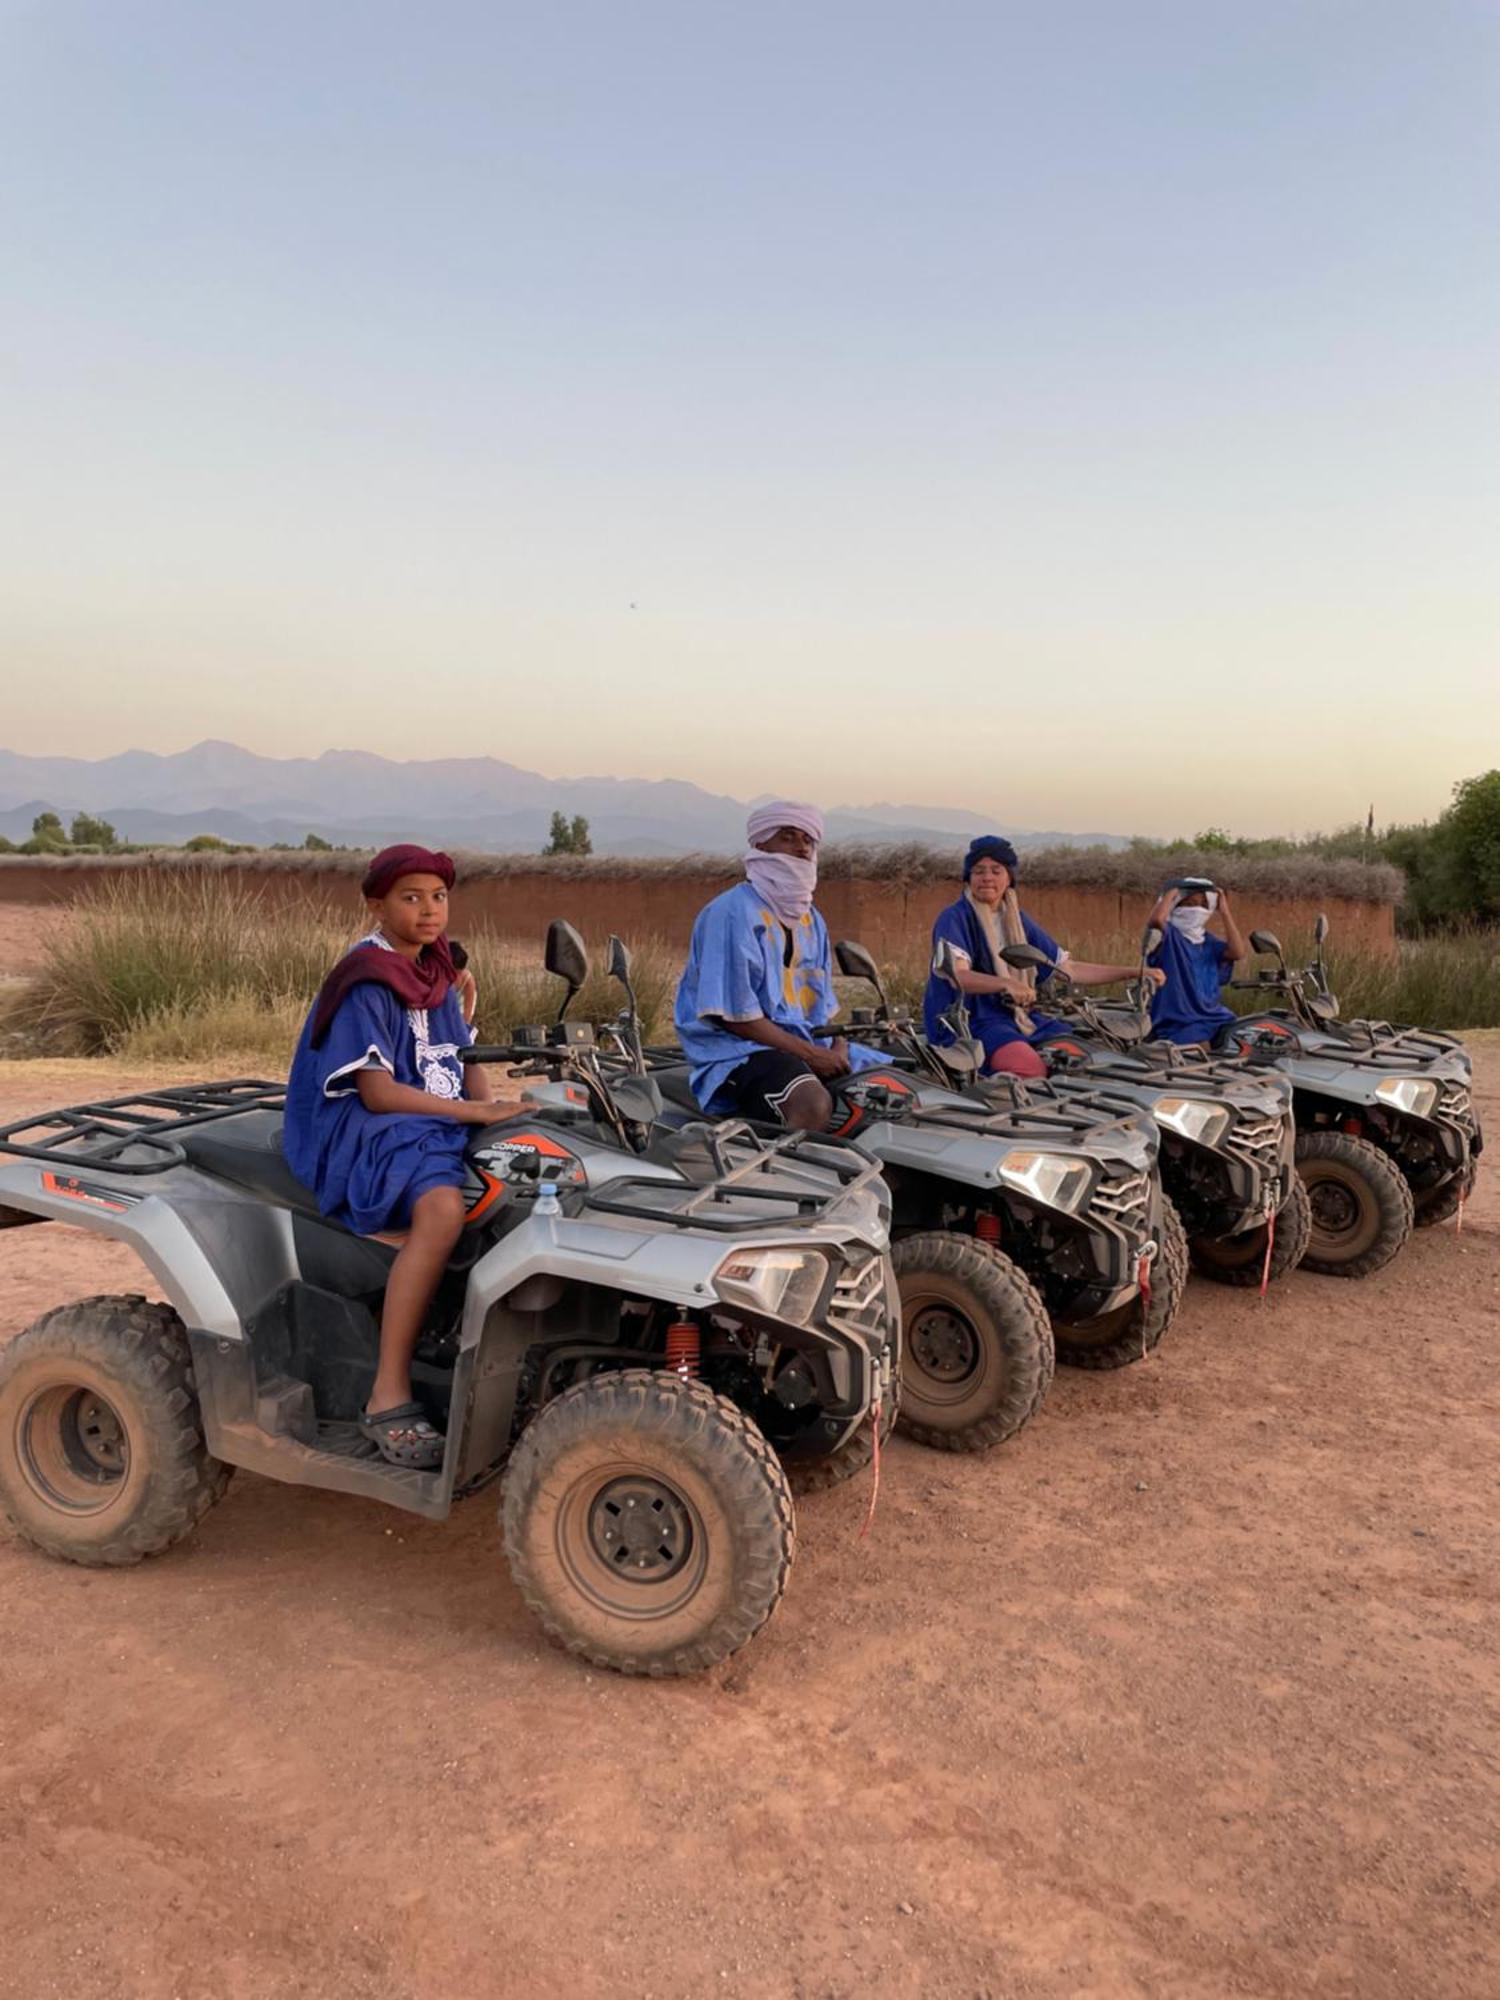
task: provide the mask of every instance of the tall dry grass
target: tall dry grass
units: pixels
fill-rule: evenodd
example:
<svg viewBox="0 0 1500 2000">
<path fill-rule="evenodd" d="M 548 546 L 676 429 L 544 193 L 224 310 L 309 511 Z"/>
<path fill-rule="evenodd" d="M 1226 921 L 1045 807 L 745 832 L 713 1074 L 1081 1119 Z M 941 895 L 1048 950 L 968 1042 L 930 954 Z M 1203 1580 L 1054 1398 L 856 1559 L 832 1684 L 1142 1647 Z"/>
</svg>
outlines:
<svg viewBox="0 0 1500 2000">
<path fill-rule="evenodd" d="M 286 1064 L 308 1006 L 328 968 L 359 934 L 357 921 L 343 902 L 314 906 L 272 905 L 226 872 L 184 873 L 176 877 L 111 879 L 50 937 L 44 966 L 25 988 L 11 1020 L 39 1045 L 66 1052 L 205 1063 L 230 1050 Z M 1457 1029 L 1500 1025 L 1500 980 L 1495 976 L 1497 933 L 1475 933 L 1403 943 L 1394 959 L 1330 948 L 1330 967 L 1346 1018 L 1365 1015 Z M 541 968 L 540 947 L 475 932 L 467 940 L 480 993 L 477 1026 L 482 1040 L 499 1040 L 518 1022 L 552 1019 L 562 990 Z M 645 1035 L 652 1041 L 668 1040 L 680 954 L 657 940 L 634 941 L 635 975 Z M 910 953 L 883 968 L 888 994 L 898 1003 L 918 1008 L 927 976 L 926 950 Z M 622 1005 L 619 987 L 596 968 L 573 1008 L 576 1019 L 611 1019 Z M 1133 964 L 1139 940 L 1119 935 L 1070 939 L 1076 957 Z M 1294 965 L 1310 955 L 1310 939 L 1284 939 Z M 847 1004 L 861 1004 L 869 993 L 856 983 L 843 989 Z M 604 939 L 590 939 L 594 965 L 602 965 Z M 1254 996 L 1230 994 L 1230 1003 L 1249 1008 Z"/>
</svg>

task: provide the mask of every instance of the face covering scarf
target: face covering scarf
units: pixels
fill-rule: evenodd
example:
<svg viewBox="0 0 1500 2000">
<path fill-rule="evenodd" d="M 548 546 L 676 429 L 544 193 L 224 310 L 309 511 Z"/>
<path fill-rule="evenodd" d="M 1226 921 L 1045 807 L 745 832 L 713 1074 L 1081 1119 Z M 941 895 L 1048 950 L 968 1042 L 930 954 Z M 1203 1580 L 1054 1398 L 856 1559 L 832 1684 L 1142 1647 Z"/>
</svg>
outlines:
<svg viewBox="0 0 1500 2000">
<path fill-rule="evenodd" d="M 1169 920 L 1172 928 L 1181 934 L 1188 943 L 1199 946 L 1204 942 L 1208 923 L 1217 905 L 1217 892 L 1208 891 L 1206 906 L 1194 905 L 1178 905 L 1171 913 Z"/>
<path fill-rule="evenodd" d="M 753 847 L 747 850 L 743 858 L 747 878 L 756 892 L 784 922 L 795 922 L 810 912 L 817 883 L 817 862 L 788 855 L 770 854 Z"/>
</svg>

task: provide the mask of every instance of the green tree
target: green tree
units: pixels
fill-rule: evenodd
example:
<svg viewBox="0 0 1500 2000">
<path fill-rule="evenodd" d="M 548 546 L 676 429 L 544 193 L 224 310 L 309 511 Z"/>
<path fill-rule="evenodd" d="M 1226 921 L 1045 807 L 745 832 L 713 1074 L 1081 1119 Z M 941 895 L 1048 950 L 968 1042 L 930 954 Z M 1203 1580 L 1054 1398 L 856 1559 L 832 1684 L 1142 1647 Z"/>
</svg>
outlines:
<svg viewBox="0 0 1500 2000">
<path fill-rule="evenodd" d="M 209 833 L 204 833 L 192 837 L 184 843 L 185 851 L 194 852 L 227 851 L 230 845 L 220 837 Z"/>
<path fill-rule="evenodd" d="M 1494 769 L 1455 785 L 1453 801 L 1437 823 L 1436 837 L 1455 917 L 1491 922 L 1500 919 L 1500 769 Z"/>
<path fill-rule="evenodd" d="M 101 818 L 85 813 L 78 813 L 73 818 L 69 837 L 72 844 L 79 847 L 93 847 L 105 852 L 112 850 L 117 844 L 117 836 L 115 827 Z"/>
<path fill-rule="evenodd" d="M 67 845 L 67 837 L 60 817 L 55 811 L 44 811 L 36 816 L 33 821 L 32 834 L 33 840 L 41 844 L 44 849 L 49 846 L 59 848 Z"/>
<path fill-rule="evenodd" d="M 570 820 L 561 811 L 554 811 L 551 817 L 548 843 L 542 851 L 545 856 L 588 856 L 593 852 L 588 820 L 579 814 Z"/>
<path fill-rule="evenodd" d="M 303 847 L 305 851 L 324 852 L 333 852 L 333 843 L 311 831 L 305 836 Z"/>
</svg>

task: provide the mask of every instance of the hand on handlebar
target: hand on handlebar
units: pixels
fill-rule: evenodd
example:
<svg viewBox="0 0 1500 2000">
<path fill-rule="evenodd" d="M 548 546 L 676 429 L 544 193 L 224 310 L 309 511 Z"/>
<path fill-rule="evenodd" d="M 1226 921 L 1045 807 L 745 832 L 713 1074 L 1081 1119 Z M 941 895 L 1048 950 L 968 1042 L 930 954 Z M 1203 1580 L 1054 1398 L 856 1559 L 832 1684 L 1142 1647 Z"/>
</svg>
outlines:
<svg viewBox="0 0 1500 2000">
<path fill-rule="evenodd" d="M 1143 976 L 1147 984 L 1152 988 L 1160 989 L 1166 983 L 1166 974 L 1163 968 L 1148 966 L 1143 969 Z"/>
<path fill-rule="evenodd" d="M 827 1043 L 814 1042 L 809 1044 L 802 1058 L 817 1077 L 832 1079 L 849 1073 L 851 1066 L 847 1041 L 841 1036 Z"/>
</svg>

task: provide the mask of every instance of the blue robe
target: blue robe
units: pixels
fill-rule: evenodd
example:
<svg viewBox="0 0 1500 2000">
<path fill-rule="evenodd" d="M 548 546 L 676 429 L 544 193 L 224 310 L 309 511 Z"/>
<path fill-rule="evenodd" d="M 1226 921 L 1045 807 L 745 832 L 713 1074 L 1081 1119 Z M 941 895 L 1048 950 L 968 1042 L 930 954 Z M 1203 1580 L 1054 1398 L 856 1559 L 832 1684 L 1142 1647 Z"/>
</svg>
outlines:
<svg viewBox="0 0 1500 2000">
<path fill-rule="evenodd" d="M 408 1227 L 414 1200 L 433 1187 L 463 1185 L 469 1126 L 448 1118 L 369 1112 L 358 1095 L 357 1078 L 362 1068 L 383 1067 L 399 1082 L 449 1100 L 463 1095 L 463 1071 L 456 1052 L 474 1041 L 454 991 L 434 1010 L 409 1010 L 388 987 L 368 981 L 353 988 L 339 1006 L 321 1047 L 311 1047 L 312 1015 L 305 1025 L 292 1063 L 286 1102 L 282 1150 L 293 1172 L 315 1195 L 325 1217 L 363 1236 Z"/>
<path fill-rule="evenodd" d="M 811 1043 L 814 1029 L 827 1025 L 839 1013 L 826 923 L 815 910 L 785 925 L 747 881 L 722 893 L 701 911 L 694 925 L 687 962 L 678 985 L 674 1019 L 683 1052 L 692 1067 L 691 1087 L 698 1104 L 712 1113 L 716 1096 L 734 1070 L 761 1050 L 762 1046 L 732 1032 L 732 1022 L 763 1018 Z M 883 1060 L 877 1052 L 850 1044 L 850 1064 L 855 1070 Z M 786 947 L 789 934 L 792 948 L 788 964 Z"/>
<path fill-rule="evenodd" d="M 1066 1031 L 1066 1025 L 1040 1013 L 1034 1005 L 1027 1009 L 1034 1024 L 1030 1036 L 1019 1030 L 1010 1003 L 1000 994 L 967 995 L 971 1033 L 982 1043 L 987 1060 L 997 1048 L 1016 1041 L 1036 1042 Z M 966 895 L 940 912 L 932 931 L 934 954 L 942 941 L 950 941 L 976 972 L 993 975 L 1005 969 L 995 964 L 984 925 Z M 929 1041 L 947 1045 L 955 1038 L 940 1017 L 956 999 L 954 987 L 934 971 L 929 975 L 924 1000 L 924 1028 Z M 1063 959 L 1062 947 L 1023 910 L 1022 925 L 1027 941 L 1054 961 Z M 1039 991 L 1051 977 L 1050 969 L 1038 970 L 1037 983 Z"/>
<path fill-rule="evenodd" d="M 1210 933 L 1196 947 L 1168 923 L 1161 944 L 1148 962 L 1165 973 L 1165 983 L 1152 995 L 1151 1010 L 1154 1037 L 1182 1044 L 1212 1041 L 1235 1014 L 1220 998 L 1221 987 L 1229 980 L 1233 967 L 1225 942 Z"/>
</svg>

